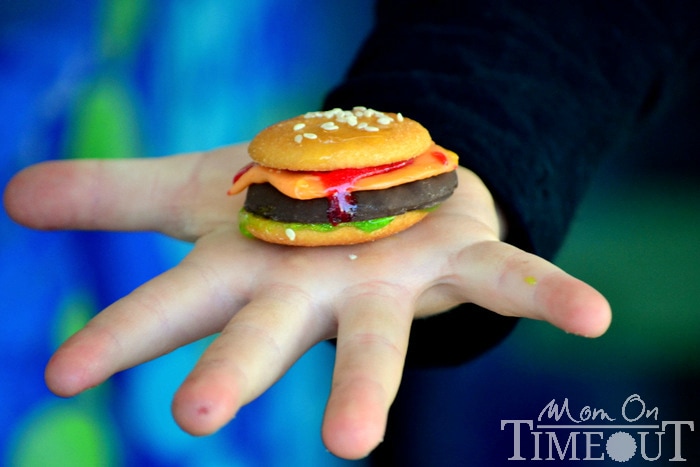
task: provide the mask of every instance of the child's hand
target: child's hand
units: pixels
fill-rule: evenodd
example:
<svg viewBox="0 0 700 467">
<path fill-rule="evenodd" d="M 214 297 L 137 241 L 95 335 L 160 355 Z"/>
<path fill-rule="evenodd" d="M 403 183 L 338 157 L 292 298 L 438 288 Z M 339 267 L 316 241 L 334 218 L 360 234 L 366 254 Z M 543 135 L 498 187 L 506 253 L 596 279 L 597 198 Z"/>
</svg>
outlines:
<svg viewBox="0 0 700 467">
<path fill-rule="evenodd" d="M 8 213 L 21 224 L 40 229 L 152 230 L 196 242 L 193 250 L 178 266 L 153 279 L 100 313 L 56 352 L 46 370 L 47 385 L 57 394 L 70 397 L 109 378 L 113 374 L 211 334 L 220 332 L 175 396 L 172 412 L 183 429 L 197 436 L 212 433 L 228 422 L 240 408 L 270 387 L 301 355 L 318 342 L 337 336 L 337 355 L 331 392 L 324 419 L 323 438 L 328 448 L 339 457 L 358 458 L 368 454 L 383 438 L 387 413 L 398 389 L 413 317 L 439 313 L 460 303 L 472 302 L 501 314 L 545 320 L 567 331 L 587 336 L 601 335 L 610 323 L 609 305 L 598 292 L 544 260 L 500 241 L 504 229 L 488 190 L 472 172 L 459 168 L 459 187 L 453 196 L 418 225 L 387 239 L 355 246 L 310 248 L 277 246 L 241 236 L 236 219 L 244 196 L 226 197 L 232 175 L 248 161 L 244 144 L 210 152 L 143 160 L 48 162 L 22 171 L 7 187 L 5 198 Z"/>
</svg>

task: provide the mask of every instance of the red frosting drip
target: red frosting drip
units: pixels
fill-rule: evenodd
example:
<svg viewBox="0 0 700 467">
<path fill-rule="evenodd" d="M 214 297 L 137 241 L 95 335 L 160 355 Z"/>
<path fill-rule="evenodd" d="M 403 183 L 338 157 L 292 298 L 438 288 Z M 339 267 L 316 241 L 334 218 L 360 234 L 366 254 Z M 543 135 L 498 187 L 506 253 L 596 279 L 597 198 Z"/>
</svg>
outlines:
<svg viewBox="0 0 700 467">
<path fill-rule="evenodd" d="M 434 151 L 430 154 L 434 157 L 444 165 L 448 165 L 449 161 L 447 157 L 444 153 L 438 151 Z"/>
<path fill-rule="evenodd" d="M 256 165 L 258 165 L 254 162 L 251 162 L 238 171 L 235 175 L 233 179 L 233 183 L 235 184 L 242 176 Z"/>
<path fill-rule="evenodd" d="M 341 187 L 346 187 L 350 188 L 355 182 L 363 178 L 389 172 L 406 166 L 413 162 L 413 158 L 409 160 L 403 161 L 378 166 L 361 168 L 348 168 L 329 171 L 313 171 L 309 173 L 320 178 L 321 181 L 328 191 L 341 189 Z"/>
<path fill-rule="evenodd" d="M 315 171 L 310 173 L 318 177 L 326 188 L 327 197 L 329 204 L 327 212 L 329 222 L 334 226 L 344 222 L 351 222 L 357 207 L 357 201 L 351 192 L 353 186 L 359 179 L 384 173 L 401 168 L 413 162 L 413 159 L 378 166 L 362 168 L 353 168 L 339 169 L 331 171 Z"/>
</svg>

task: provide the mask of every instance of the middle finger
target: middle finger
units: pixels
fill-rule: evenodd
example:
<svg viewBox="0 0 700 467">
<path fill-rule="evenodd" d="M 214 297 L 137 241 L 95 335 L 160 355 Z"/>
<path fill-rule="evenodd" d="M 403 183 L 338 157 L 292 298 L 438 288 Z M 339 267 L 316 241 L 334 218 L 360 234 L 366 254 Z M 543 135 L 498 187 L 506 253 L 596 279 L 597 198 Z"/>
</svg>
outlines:
<svg viewBox="0 0 700 467">
<path fill-rule="evenodd" d="M 327 447 L 337 455 L 347 458 L 359 458 L 369 453 L 383 438 L 388 410 L 396 395 L 400 382 L 407 349 L 412 318 L 411 297 L 402 289 L 395 286 L 374 283 L 350 294 L 338 309 L 338 341 L 332 389 L 324 418 L 323 437 Z"/>
</svg>

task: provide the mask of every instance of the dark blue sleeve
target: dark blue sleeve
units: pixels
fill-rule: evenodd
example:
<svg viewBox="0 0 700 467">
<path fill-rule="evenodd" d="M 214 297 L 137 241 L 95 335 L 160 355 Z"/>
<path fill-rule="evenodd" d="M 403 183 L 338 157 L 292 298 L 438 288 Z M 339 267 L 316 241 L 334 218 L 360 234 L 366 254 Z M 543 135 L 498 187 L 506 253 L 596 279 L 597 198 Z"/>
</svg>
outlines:
<svg viewBox="0 0 700 467">
<path fill-rule="evenodd" d="M 601 159 L 623 148 L 631 135 L 658 114 L 681 86 L 678 78 L 698 63 L 698 2 L 590 1 L 503 1 L 475 2 L 455 0 L 412 1 L 379 0 L 376 25 L 348 73 L 346 80 L 330 93 L 325 103 L 328 108 L 360 105 L 402 113 L 426 125 L 436 142 L 459 153 L 461 164 L 477 173 L 485 182 L 505 214 L 509 226 L 506 241 L 551 260 L 562 243 L 576 209 Z M 442 316 L 416 322 L 411 347 L 418 361 L 461 361 L 498 342 L 514 326 L 511 319 L 490 316 L 485 310 L 460 308 Z"/>
<path fill-rule="evenodd" d="M 699 7 L 673 10 L 678 2 L 665 2 L 656 10 L 643 2 L 549 1 L 494 1 L 488 2 L 442 1 L 420 2 L 384 0 L 379 2 L 377 24 L 345 80 L 327 99 L 327 106 L 365 105 L 389 111 L 399 111 L 425 124 L 437 143 L 457 151 L 463 164 L 484 179 L 506 213 L 512 231 L 509 240 L 546 258 L 552 258 L 560 246 L 574 212 L 600 159 L 623 146 L 630 134 L 658 105 L 669 84 L 669 73 L 683 64 L 684 28 L 691 28 L 678 19 Z"/>
</svg>

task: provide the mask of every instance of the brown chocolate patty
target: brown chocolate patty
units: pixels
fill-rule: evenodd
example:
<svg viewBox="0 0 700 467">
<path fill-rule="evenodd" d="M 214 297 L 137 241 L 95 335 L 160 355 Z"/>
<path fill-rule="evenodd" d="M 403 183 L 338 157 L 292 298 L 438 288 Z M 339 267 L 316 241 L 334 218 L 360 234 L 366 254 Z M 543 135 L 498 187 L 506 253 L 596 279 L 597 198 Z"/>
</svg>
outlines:
<svg viewBox="0 0 700 467">
<path fill-rule="evenodd" d="M 369 220 L 402 214 L 409 211 L 434 207 L 449 197 L 457 186 L 457 175 L 455 170 L 441 175 L 381 190 L 358 191 L 351 193 L 356 205 L 352 218 L 353 221 Z M 288 197 L 268 183 L 249 185 L 244 208 L 251 213 L 280 222 L 310 223 L 329 223 L 329 201 L 325 198 L 306 200 L 300 200 Z"/>
</svg>

